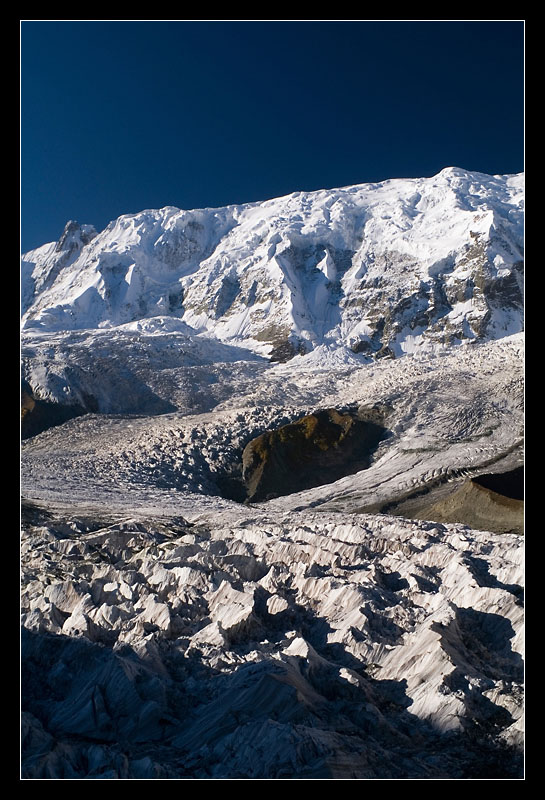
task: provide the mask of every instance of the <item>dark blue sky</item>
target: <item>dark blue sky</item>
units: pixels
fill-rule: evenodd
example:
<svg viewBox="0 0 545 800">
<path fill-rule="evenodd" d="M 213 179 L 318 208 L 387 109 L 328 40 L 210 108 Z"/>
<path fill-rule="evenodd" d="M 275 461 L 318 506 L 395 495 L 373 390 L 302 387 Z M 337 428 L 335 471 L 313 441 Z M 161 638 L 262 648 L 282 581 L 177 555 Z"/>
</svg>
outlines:
<svg viewBox="0 0 545 800">
<path fill-rule="evenodd" d="M 186 209 L 262 200 L 300 190 L 329 188 L 390 178 L 429 176 L 450 165 L 493 174 L 523 171 L 524 101 L 524 26 L 522 22 L 401 22 L 355 21 L 321 22 L 21 21 L 21 243 L 23 251 L 58 239 L 68 218 L 100 228 L 121 214 L 170 205 Z"/>
</svg>

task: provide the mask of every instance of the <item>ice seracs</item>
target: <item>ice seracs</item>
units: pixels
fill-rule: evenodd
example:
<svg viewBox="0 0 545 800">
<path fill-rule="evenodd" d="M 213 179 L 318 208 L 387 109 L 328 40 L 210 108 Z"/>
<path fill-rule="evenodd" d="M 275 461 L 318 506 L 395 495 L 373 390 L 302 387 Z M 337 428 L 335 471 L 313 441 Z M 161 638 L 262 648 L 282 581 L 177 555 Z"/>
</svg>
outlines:
<svg viewBox="0 0 545 800">
<path fill-rule="evenodd" d="M 521 590 L 523 555 L 520 536 L 500 537 L 452 526 L 375 517 L 294 513 L 269 515 L 266 509 L 200 513 L 198 523 L 144 524 L 128 519 L 86 532 L 83 520 L 39 519 L 26 524 L 23 539 L 23 649 L 26 671 L 42 665 L 30 679 L 25 670 L 25 777 L 139 777 L 135 763 L 145 754 L 149 760 L 145 777 L 256 778 L 464 778 L 480 773 L 515 778 L 522 709 Z M 100 764 L 92 765 L 97 742 L 102 746 Z"/>
</svg>

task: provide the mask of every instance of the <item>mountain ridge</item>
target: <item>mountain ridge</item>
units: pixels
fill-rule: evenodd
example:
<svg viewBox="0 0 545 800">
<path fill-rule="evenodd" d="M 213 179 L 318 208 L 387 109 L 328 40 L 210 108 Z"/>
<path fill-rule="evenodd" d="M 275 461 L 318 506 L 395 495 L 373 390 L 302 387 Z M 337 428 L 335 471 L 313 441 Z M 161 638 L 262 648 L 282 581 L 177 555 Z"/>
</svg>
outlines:
<svg viewBox="0 0 545 800">
<path fill-rule="evenodd" d="M 469 338 L 495 338 L 522 330 L 523 175 L 493 177 L 449 167 L 431 178 L 390 180 L 335 189 L 293 193 L 267 201 L 187 211 L 168 206 L 119 217 L 98 234 L 89 226 L 81 226 L 81 240 L 74 243 L 74 222 L 69 223 L 59 241 L 23 254 L 23 329 L 48 331 L 108 328 L 153 318 L 170 317 L 183 321 L 196 333 L 203 333 L 280 361 L 323 345 L 347 347 L 372 356 L 401 355 L 418 347 L 453 343 Z M 62 247 L 67 237 L 71 248 Z"/>
</svg>

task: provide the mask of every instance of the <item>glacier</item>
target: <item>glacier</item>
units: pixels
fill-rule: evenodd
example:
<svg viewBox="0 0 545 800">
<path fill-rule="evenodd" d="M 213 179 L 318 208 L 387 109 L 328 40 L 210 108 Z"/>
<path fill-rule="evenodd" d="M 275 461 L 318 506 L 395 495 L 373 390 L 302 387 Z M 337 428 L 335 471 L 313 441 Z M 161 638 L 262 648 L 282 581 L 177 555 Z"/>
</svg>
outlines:
<svg viewBox="0 0 545 800">
<path fill-rule="evenodd" d="M 489 480 L 519 474 L 524 462 L 524 175 L 491 176 L 452 167 L 430 178 L 402 179 L 290 195 L 258 203 L 188 211 L 170 207 L 121 216 L 101 231 L 70 221 L 59 240 L 23 254 L 21 278 L 23 411 L 21 457 L 22 520 L 22 777 L 64 779 L 510 779 L 524 777 L 524 552 L 522 500 Z M 382 421 L 386 432 L 363 469 L 258 502 L 244 500 L 242 454 L 249 441 L 324 408 Z"/>
</svg>

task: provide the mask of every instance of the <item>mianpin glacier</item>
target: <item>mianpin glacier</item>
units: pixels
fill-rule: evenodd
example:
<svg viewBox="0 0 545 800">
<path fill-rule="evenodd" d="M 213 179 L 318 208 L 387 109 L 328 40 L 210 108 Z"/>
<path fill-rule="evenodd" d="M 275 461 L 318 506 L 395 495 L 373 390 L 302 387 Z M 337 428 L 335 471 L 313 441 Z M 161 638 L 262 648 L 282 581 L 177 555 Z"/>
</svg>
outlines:
<svg viewBox="0 0 545 800">
<path fill-rule="evenodd" d="M 22 450 L 22 778 L 32 779 L 523 779 L 524 365 L 523 315 L 524 175 L 488 175 L 448 167 L 435 176 L 304 192 L 262 202 L 188 211 L 170 207 L 121 216 L 102 231 L 70 220 L 60 239 L 24 254 L 22 264 Z"/>
</svg>

